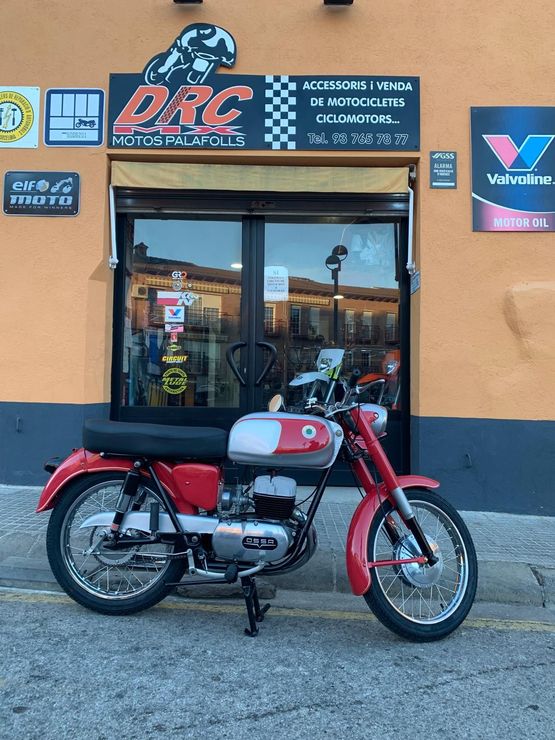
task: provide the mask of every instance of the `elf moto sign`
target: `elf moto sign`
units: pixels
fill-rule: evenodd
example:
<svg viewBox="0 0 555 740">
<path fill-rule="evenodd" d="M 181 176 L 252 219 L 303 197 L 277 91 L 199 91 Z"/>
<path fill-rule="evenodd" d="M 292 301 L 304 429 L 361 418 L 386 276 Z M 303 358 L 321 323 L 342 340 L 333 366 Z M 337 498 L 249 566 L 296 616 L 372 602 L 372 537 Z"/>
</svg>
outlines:
<svg viewBox="0 0 555 740">
<path fill-rule="evenodd" d="M 80 179 L 79 174 L 72 172 L 45 172 L 9 171 L 5 173 L 3 210 L 6 215 L 63 216 L 76 216 L 79 212 L 79 197 Z"/>
<path fill-rule="evenodd" d="M 237 53 L 235 40 L 225 29 L 209 24 L 193 24 L 184 28 L 169 48 L 150 59 L 141 73 L 110 75 L 109 148 L 203 148 L 363 150 L 414 150 L 419 148 L 419 80 L 415 77 L 307 77 L 280 75 L 250 75 L 216 74 L 221 67 L 233 68 Z"/>
</svg>

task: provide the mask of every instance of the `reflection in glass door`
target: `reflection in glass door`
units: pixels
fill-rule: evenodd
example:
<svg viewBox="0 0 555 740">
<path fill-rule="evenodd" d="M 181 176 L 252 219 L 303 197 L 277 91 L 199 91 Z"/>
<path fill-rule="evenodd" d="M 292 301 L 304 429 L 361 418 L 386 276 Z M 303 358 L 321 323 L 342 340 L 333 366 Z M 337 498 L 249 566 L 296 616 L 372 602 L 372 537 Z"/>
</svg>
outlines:
<svg viewBox="0 0 555 740">
<path fill-rule="evenodd" d="M 337 217 L 266 218 L 265 233 L 264 304 L 264 338 L 274 343 L 278 351 L 277 359 L 264 385 L 264 402 L 279 391 L 292 403 L 300 400 L 293 397 L 288 384 L 295 374 L 315 368 L 315 360 L 321 347 L 336 346 L 346 349 L 344 368 L 348 372 L 356 367 L 362 371 L 364 380 L 381 380 L 364 400 L 379 402 L 395 410 L 401 407 L 399 376 L 400 364 L 399 307 L 400 292 L 398 278 L 399 248 L 399 227 L 397 222 L 378 222 L 367 218 L 349 219 Z"/>
<path fill-rule="evenodd" d="M 242 223 L 240 218 L 204 218 L 192 216 L 184 219 L 160 219 L 136 218 L 129 222 L 127 238 L 123 349 L 121 371 L 121 406 L 125 409 L 144 407 L 151 409 L 238 409 L 240 405 L 240 386 L 226 359 L 226 350 L 241 337 L 242 257 Z"/>
</svg>

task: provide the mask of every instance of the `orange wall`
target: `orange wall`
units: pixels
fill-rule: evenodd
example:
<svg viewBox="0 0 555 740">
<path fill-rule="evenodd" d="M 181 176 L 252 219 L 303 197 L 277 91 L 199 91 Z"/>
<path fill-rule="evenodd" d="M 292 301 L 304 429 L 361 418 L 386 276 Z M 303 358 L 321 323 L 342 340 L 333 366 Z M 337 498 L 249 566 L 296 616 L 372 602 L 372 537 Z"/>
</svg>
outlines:
<svg viewBox="0 0 555 740">
<path fill-rule="evenodd" d="M 204 20 L 227 28 L 238 42 L 238 62 L 233 71 L 240 74 L 420 75 L 421 79 L 421 160 L 417 190 L 417 264 L 422 274 L 422 289 L 413 297 L 412 412 L 421 415 L 504 418 L 554 418 L 549 400 L 555 389 L 555 280 L 555 235 L 471 232 L 469 106 L 552 105 L 555 55 L 552 39 L 555 9 L 545 0 L 442 3 L 425 0 L 357 0 L 349 8 L 325 8 L 320 0 L 207 0 L 202 5 L 180 6 L 168 0 L 99 0 L 83 3 L 67 0 L 4 0 L 3 9 L 4 34 L 1 85 L 40 85 L 42 104 L 47 87 L 103 87 L 107 92 L 109 72 L 139 72 L 154 53 L 166 49 L 185 25 Z M 3 280 L 0 301 L 4 342 L 0 360 L 0 400 L 85 403 L 109 400 L 112 275 L 107 268 L 108 230 L 106 187 L 110 160 L 106 149 L 48 149 L 41 143 L 37 150 L 0 149 L 2 169 L 76 170 L 82 177 L 81 214 L 75 218 L 0 217 Z M 419 161 L 419 155 L 288 153 L 194 152 L 147 153 L 143 156 L 204 161 L 377 164 Z M 458 188 L 455 192 L 428 189 L 429 150 L 450 149 L 458 151 Z"/>
</svg>

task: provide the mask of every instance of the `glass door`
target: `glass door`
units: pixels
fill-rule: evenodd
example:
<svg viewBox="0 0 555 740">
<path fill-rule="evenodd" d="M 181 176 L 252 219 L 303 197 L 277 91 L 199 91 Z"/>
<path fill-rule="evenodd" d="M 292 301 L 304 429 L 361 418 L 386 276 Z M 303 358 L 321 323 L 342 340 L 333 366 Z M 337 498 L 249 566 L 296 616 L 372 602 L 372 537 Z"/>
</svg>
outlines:
<svg viewBox="0 0 555 740">
<path fill-rule="evenodd" d="M 129 218 L 126 223 L 126 249 L 123 294 L 123 330 L 119 382 L 119 419 L 155 422 L 204 425 L 232 423 L 247 407 L 246 386 L 239 380 L 227 358 L 241 365 L 242 338 L 247 335 L 244 282 L 248 271 L 243 269 L 243 223 L 240 216 L 204 217 L 191 215 L 184 218 Z"/>
<path fill-rule="evenodd" d="M 391 219 L 327 217 L 266 217 L 264 247 L 264 338 L 274 343 L 277 349 L 277 358 L 265 381 L 262 405 L 275 393 L 283 393 L 289 405 L 302 404 L 302 386 L 296 393 L 287 385 L 295 374 L 314 369 L 317 355 L 323 347 L 336 346 L 345 349 L 344 370 L 350 374 L 355 367 L 362 371 L 362 381 L 376 381 L 360 401 L 384 404 L 390 412 L 388 451 L 399 471 L 403 466 L 402 416 L 406 402 L 401 383 L 402 350 L 400 328 L 401 303 L 400 268 L 400 222 Z"/>
<path fill-rule="evenodd" d="M 119 243 L 123 245 L 117 275 L 112 419 L 228 428 L 243 414 L 264 409 L 273 394 L 282 393 L 290 406 L 301 401 L 287 385 L 297 373 L 313 369 L 315 360 L 322 347 L 337 346 L 345 349 L 345 372 L 359 367 L 365 381 L 378 381 L 364 399 L 387 406 L 390 411 L 388 450 L 398 471 L 408 468 L 408 277 L 402 268 L 406 237 L 405 221 L 401 216 L 313 215 L 291 213 L 288 206 L 287 215 L 247 213 L 147 213 L 120 217 Z"/>
</svg>

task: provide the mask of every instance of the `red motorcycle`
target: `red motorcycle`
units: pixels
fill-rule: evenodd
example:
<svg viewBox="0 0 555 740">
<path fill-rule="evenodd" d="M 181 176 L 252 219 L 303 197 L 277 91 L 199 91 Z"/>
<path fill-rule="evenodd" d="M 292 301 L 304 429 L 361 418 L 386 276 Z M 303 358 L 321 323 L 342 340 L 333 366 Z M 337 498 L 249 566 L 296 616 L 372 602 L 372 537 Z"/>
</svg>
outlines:
<svg viewBox="0 0 555 740">
<path fill-rule="evenodd" d="M 84 428 L 84 448 L 73 452 L 60 466 L 46 465 L 52 475 L 40 497 L 37 512 L 53 509 L 47 531 L 47 549 L 50 565 L 60 586 L 78 603 L 105 614 L 131 614 L 155 605 L 178 584 L 241 582 L 249 620 L 248 635 L 255 635 L 269 605 L 260 606 L 254 576 L 260 572 L 267 576 L 293 571 L 306 564 L 316 550 L 317 539 L 313 521 L 334 463 L 340 453 L 348 460 L 364 494 L 350 524 L 346 548 L 347 570 L 353 593 L 363 596 L 379 621 L 401 636 L 422 642 L 444 638 L 461 624 L 473 604 L 477 583 L 477 564 L 474 546 L 465 524 L 455 509 L 435 492 L 440 483 L 426 477 L 396 475 L 378 439 L 385 434 L 388 410 L 375 404 L 361 404 L 357 398 L 365 389 L 356 370 L 348 381 L 340 377 L 343 349 L 322 350 L 317 361 L 318 370 L 298 376 L 290 384 L 305 387 L 304 413 L 287 413 L 281 395 L 271 399 L 268 411 L 240 417 L 229 433 L 219 429 L 98 421 L 87 421 Z M 323 471 L 306 512 L 296 504 L 296 480 L 279 474 L 282 468 L 316 468 Z M 255 468 L 251 483 L 229 487 L 224 483 L 223 464 L 226 459 Z M 370 474 L 369 460 L 378 472 L 379 482 Z"/>
</svg>

